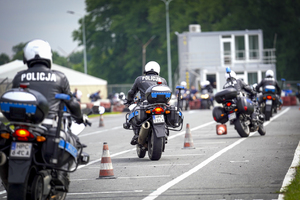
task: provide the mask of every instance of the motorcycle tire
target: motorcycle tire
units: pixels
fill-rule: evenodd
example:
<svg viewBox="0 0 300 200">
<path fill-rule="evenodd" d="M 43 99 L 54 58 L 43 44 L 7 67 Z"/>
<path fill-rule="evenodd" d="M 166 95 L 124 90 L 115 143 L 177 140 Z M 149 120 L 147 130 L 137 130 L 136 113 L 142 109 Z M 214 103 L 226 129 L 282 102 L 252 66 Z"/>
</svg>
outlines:
<svg viewBox="0 0 300 200">
<path fill-rule="evenodd" d="M 209 109 L 209 103 L 205 100 L 206 101 L 202 101 L 201 104 L 201 108 L 204 109 Z"/>
<path fill-rule="evenodd" d="M 136 151 L 139 158 L 144 158 L 146 154 L 146 149 L 142 147 L 138 144 L 136 146 Z"/>
<path fill-rule="evenodd" d="M 163 150 L 163 146 L 164 138 L 158 138 L 154 132 L 153 134 L 152 130 L 149 135 L 148 144 L 148 155 L 151 161 L 152 160 L 159 160 L 161 157 Z"/>
<path fill-rule="evenodd" d="M 258 133 L 262 136 L 264 136 L 266 133 L 266 131 L 262 123 L 261 125 L 259 125 Z"/>
<path fill-rule="evenodd" d="M 32 183 L 31 190 L 31 199 L 34 200 L 42 200 L 43 198 L 43 192 L 44 186 L 43 177 L 40 175 L 36 175 Z"/>
<path fill-rule="evenodd" d="M 240 136 L 241 137 L 248 137 L 250 133 L 250 129 L 249 126 L 244 125 L 243 121 L 242 123 L 241 120 L 238 119 L 234 121 L 234 124 L 235 128 Z"/>
</svg>

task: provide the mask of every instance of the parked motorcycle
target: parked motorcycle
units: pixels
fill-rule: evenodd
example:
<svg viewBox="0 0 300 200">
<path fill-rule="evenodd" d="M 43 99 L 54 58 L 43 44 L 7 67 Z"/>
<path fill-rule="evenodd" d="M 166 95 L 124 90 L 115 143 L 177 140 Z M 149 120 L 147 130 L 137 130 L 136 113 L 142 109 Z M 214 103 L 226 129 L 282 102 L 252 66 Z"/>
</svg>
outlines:
<svg viewBox="0 0 300 200">
<path fill-rule="evenodd" d="M 70 136 L 70 132 L 76 130 L 73 134 L 78 135 L 84 128 L 86 124 L 76 124 L 72 120 L 71 115 L 66 112 L 63 102 L 69 100 L 70 96 L 63 94 L 58 94 L 54 97 L 61 100 L 57 119 L 46 119 L 49 107 L 46 98 L 40 93 L 21 85 L 21 87 L 6 91 L 0 98 L 0 105 L 1 111 L 10 123 L 5 125 L 1 122 L 0 131 L 0 174 L 3 185 L 6 190 L 8 200 L 29 200 L 54 199 L 61 200 L 65 199 L 68 191 L 69 183 L 69 173 L 76 171 L 79 164 L 87 164 L 89 161 L 89 155 L 82 152 L 83 146 L 77 143 L 75 138 Z M 87 120 L 85 123 L 91 125 Z"/>
<path fill-rule="evenodd" d="M 235 88 L 226 88 L 221 91 L 215 94 L 215 99 L 217 103 L 222 104 L 221 106 L 214 107 L 213 112 L 213 117 L 216 122 L 224 124 L 228 121 L 230 121 L 230 124 L 234 126 L 238 133 L 242 137 L 248 137 L 250 133 L 257 131 L 261 135 L 265 135 L 266 132 L 263 125 L 264 121 L 263 116 L 258 113 L 259 106 L 256 102 L 252 102 L 247 96 L 243 94 L 239 94 Z M 228 67 L 225 72 L 230 73 L 230 69 Z M 253 115 L 255 118 L 257 119 L 253 119 Z"/>
<path fill-rule="evenodd" d="M 167 142 L 167 138 L 169 135 L 169 131 L 178 131 L 182 130 L 183 122 L 183 117 L 180 106 L 176 107 L 168 104 L 170 100 L 172 93 L 169 87 L 165 85 L 155 85 L 148 88 L 146 92 L 146 100 L 142 102 L 139 98 L 134 104 L 129 105 L 130 112 L 126 116 L 126 121 L 123 125 L 123 129 L 132 129 L 133 126 L 139 129 L 138 145 L 137 143 L 136 148 L 137 154 L 139 158 L 144 158 L 148 150 L 148 157 L 149 155 L 150 160 L 159 160 L 161 157 L 165 149 L 165 145 Z M 178 86 L 175 88 L 179 90 L 178 94 L 181 92 L 180 90 L 185 89 L 181 86 Z M 180 94 L 177 98 L 178 105 L 181 105 L 180 102 L 181 101 Z M 127 101 L 122 94 L 123 98 L 122 98 L 126 105 Z"/>
</svg>

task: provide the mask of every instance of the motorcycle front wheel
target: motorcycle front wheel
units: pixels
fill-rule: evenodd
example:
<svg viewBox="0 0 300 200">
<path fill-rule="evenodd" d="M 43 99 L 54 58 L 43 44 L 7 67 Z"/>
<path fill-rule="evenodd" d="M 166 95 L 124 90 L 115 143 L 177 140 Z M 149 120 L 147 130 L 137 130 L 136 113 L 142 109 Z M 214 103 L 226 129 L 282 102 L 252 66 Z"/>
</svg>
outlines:
<svg viewBox="0 0 300 200">
<path fill-rule="evenodd" d="M 161 157 L 163 149 L 163 146 L 164 138 L 158 138 L 154 132 L 153 134 L 152 130 L 149 135 L 150 138 L 148 140 L 148 155 L 151 161 L 152 160 L 159 160 Z"/>
<path fill-rule="evenodd" d="M 264 136 L 266 133 L 266 131 L 262 123 L 261 125 L 259 125 L 258 133 L 262 136 Z"/>
<path fill-rule="evenodd" d="M 138 143 L 136 146 L 136 151 L 139 158 L 144 158 L 146 154 L 146 149 L 140 145 Z"/>
<path fill-rule="evenodd" d="M 241 137 L 248 137 L 250 133 L 250 129 L 249 126 L 245 125 L 244 121 L 239 120 L 241 119 L 236 119 L 234 122 L 234 124 L 235 128 L 240 136 Z"/>
</svg>

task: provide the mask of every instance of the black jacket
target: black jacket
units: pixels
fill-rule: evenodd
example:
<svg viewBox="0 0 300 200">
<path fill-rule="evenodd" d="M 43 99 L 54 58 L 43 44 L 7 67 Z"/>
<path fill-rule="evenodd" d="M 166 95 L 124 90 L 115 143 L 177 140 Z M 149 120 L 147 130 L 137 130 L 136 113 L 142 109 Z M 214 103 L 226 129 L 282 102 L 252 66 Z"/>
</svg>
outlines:
<svg viewBox="0 0 300 200">
<path fill-rule="evenodd" d="M 145 93 L 148 88 L 153 85 L 157 85 L 157 83 L 160 79 L 162 83 L 162 84 L 167 85 L 167 84 L 166 80 L 158 75 L 154 74 L 145 74 L 147 75 L 137 77 L 131 89 L 129 90 L 127 99 L 129 100 L 127 101 L 132 101 L 137 93 L 140 92 L 141 98 L 141 100 L 145 100 Z"/>
<path fill-rule="evenodd" d="M 58 71 L 49 69 L 45 65 L 37 64 L 32 67 L 26 70 L 21 71 L 17 73 L 13 80 L 12 88 L 18 88 L 21 83 L 29 83 L 29 88 L 37 91 L 44 95 L 48 101 L 49 105 L 49 115 L 57 114 L 59 107 L 60 100 L 55 99 L 55 94 L 62 93 L 70 95 L 71 99 L 70 101 L 65 102 L 73 117 L 77 120 L 81 119 L 82 115 L 80 105 L 73 96 L 70 90 L 69 83 L 66 76 L 62 73 Z"/>
<path fill-rule="evenodd" d="M 238 93 L 243 91 L 243 90 L 251 94 L 252 95 L 256 94 L 255 93 L 250 86 L 246 84 L 243 80 L 239 79 L 236 80 L 234 79 L 233 78 L 231 83 L 230 79 L 227 79 L 227 83 L 223 86 L 223 90 L 224 88 L 233 87 L 238 91 Z M 232 84 L 233 81 L 233 86 Z"/>
<path fill-rule="evenodd" d="M 256 91 L 258 92 L 260 88 L 260 87 L 264 87 L 263 88 L 268 85 L 270 85 L 275 86 L 276 90 L 276 92 L 280 97 L 281 95 L 281 88 L 279 86 L 277 81 L 273 78 L 266 77 L 268 78 L 264 78 L 256 87 Z"/>
</svg>

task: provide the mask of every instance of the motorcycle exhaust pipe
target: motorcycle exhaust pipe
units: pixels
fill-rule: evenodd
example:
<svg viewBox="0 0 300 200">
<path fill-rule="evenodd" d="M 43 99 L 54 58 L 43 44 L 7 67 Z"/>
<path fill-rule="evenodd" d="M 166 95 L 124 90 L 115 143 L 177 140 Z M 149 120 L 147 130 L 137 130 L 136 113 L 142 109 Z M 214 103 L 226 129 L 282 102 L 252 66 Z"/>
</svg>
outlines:
<svg viewBox="0 0 300 200">
<path fill-rule="evenodd" d="M 138 143 L 142 145 L 144 144 L 148 135 L 150 127 L 151 126 L 149 122 L 147 120 L 146 122 L 142 124 L 139 134 Z"/>
<path fill-rule="evenodd" d="M 2 166 L 6 163 L 7 159 L 6 155 L 1 151 L 0 152 L 0 166 Z"/>
</svg>

